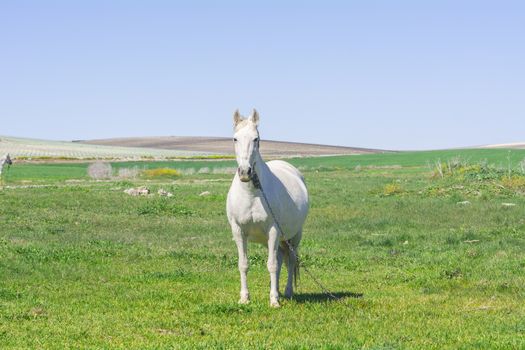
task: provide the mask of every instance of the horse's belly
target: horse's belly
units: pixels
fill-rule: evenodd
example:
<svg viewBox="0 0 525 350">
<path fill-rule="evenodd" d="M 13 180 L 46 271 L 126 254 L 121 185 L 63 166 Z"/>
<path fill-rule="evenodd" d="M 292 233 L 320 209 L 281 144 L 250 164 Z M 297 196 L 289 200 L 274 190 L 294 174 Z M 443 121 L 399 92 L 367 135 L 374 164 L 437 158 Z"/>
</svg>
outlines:
<svg viewBox="0 0 525 350">
<path fill-rule="evenodd" d="M 248 239 L 248 241 L 262 244 L 266 244 L 268 240 L 268 237 L 266 232 L 262 227 L 253 225 L 253 226 L 246 227 L 245 231 Z"/>
</svg>

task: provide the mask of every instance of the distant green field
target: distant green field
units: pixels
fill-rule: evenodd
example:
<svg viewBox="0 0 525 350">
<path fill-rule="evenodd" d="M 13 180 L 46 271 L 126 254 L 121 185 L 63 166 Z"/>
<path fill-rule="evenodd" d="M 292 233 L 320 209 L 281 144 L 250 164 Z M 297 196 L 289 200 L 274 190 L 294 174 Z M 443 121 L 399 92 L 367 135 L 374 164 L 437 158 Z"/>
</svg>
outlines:
<svg viewBox="0 0 525 350">
<path fill-rule="evenodd" d="M 397 165 L 405 167 L 424 167 L 438 160 L 445 161 L 456 157 L 460 157 L 470 163 L 474 163 L 486 160 L 490 163 L 495 165 L 504 167 L 508 166 L 509 160 L 512 167 L 525 158 L 525 150 L 487 149 L 460 149 L 456 150 L 428 151 L 372 154 L 365 154 L 349 156 L 341 156 L 297 159 L 290 161 L 296 165 L 316 167 L 330 167 L 351 168 L 358 165 L 365 166 L 392 166 Z"/>
<path fill-rule="evenodd" d="M 519 162 L 525 159 L 525 150 L 485 149 L 465 149 L 458 150 L 386 153 L 380 154 L 368 154 L 345 156 L 335 156 L 288 159 L 289 162 L 298 167 L 312 170 L 319 169 L 352 169 L 357 166 L 374 167 L 396 166 L 407 167 L 427 167 L 438 160 L 445 161 L 458 157 L 470 163 L 476 163 L 484 160 L 496 166 L 505 168 L 509 166 L 518 167 Z M 43 164 L 27 163 L 18 163 L 11 168 L 7 176 L 10 181 L 28 180 L 29 181 L 77 179 L 87 178 L 87 167 L 89 163 L 78 163 L 66 162 L 64 163 L 47 163 Z M 176 161 L 143 161 L 111 162 L 112 166 L 117 172 L 119 168 L 129 168 L 136 167 L 140 169 L 149 169 L 166 167 L 177 169 L 193 169 L 197 171 L 204 168 L 214 169 L 235 167 L 235 160 L 178 160 Z"/>
<path fill-rule="evenodd" d="M 87 169 L 90 163 L 65 162 L 61 163 L 52 162 L 50 163 L 15 163 L 6 173 L 7 181 L 33 181 L 37 182 L 48 181 L 60 181 L 70 179 L 88 179 Z M 191 168 L 197 170 L 205 168 L 225 168 L 235 166 L 235 161 L 229 160 L 220 161 L 212 160 L 207 161 L 199 160 L 190 160 L 186 161 L 142 161 L 120 162 L 110 162 L 116 173 L 121 168 L 132 168 L 137 167 L 139 170 L 144 169 L 162 168 L 187 169 Z"/>
<path fill-rule="evenodd" d="M 113 167 L 209 169 L 200 173 L 187 172 L 175 179 L 158 178 L 94 181 L 87 177 L 87 164 L 13 164 L 0 191 L 0 349 L 271 349 L 525 349 L 525 175 L 518 164 L 525 158 L 525 151 L 483 150 L 445 151 L 295 159 L 290 161 L 302 168 L 309 188 L 311 207 L 300 252 L 303 263 L 334 292 L 343 297 L 342 302 L 331 301 L 304 272 L 294 300 L 283 300 L 281 309 L 271 309 L 268 304 L 269 283 L 265 247 L 249 245 L 250 271 L 248 275 L 252 304 L 238 306 L 239 281 L 236 250 L 225 215 L 225 202 L 232 175 L 215 172 L 210 169 L 235 167 L 233 161 L 198 161 L 113 163 Z M 446 161 L 458 156 L 467 160 L 438 176 L 426 162 Z M 147 185 L 153 194 L 147 197 L 132 197 L 122 192 L 126 187 Z M 156 195 L 160 187 L 175 194 L 170 199 Z M 479 165 L 484 158 L 493 165 Z"/>
</svg>

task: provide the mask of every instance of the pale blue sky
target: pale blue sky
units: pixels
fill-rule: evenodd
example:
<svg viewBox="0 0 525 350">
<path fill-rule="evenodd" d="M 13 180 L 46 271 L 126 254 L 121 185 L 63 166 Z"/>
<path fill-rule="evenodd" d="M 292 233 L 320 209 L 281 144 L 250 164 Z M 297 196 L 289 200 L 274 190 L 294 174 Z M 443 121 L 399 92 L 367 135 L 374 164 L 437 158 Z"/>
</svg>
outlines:
<svg viewBox="0 0 525 350">
<path fill-rule="evenodd" d="M 521 141 L 525 141 L 525 1 L 303 1 L 297 2 L 213 1 L 2 1 L 0 10 L 0 135 L 70 140 L 124 136 L 191 135 L 231 136 L 231 113 L 237 106 L 246 114 L 254 106 L 260 111 L 262 138 L 390 149 L 429 149 Z"/>
</svg>

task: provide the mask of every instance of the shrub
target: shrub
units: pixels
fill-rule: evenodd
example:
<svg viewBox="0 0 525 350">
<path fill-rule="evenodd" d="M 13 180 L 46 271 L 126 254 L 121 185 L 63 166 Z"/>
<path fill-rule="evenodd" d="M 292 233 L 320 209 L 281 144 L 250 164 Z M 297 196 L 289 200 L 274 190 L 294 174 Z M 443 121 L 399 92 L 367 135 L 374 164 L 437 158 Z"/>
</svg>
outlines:
<svg viewBox="0 0 525 350">
<path fill-rule="evenodd" d="M 181 174 L 178 170 L 170 168 L 159 168 L 155 169 L 149 169 L 143 170 L 141 174 L 145 177 L 152 178 L 174 178 L 179 177 L 182 175 Z"/>
<path fill-rule="evenodd" d="M 403 191 L 403 190 L 399 184 L 395 183 L 391 183 L 384 186 L 382 195 L 385 196 L 389 196 L 402 193 Z"/>
<path fill-rule="evenodd" d="M 104 162 L 98 161 L 89 165 L 87 170 L 88 174 L 89 177 L 96 180 L 103 179 L 111 178 L 113 172 L 111 164 Z"/>
<path fill-rule="evenodd" d="M 444 173 L 443 169 L 444 167 L 444 163 L 440 162 L 442 161 L 438 159 L 438 160 L 432 163 L 428 163 L 428 167 L 432 170 L 432 177 L 434 178 L 438 177 L 442 178 L 444 177 Z"/>
<path fill-rule="evenodd" d="M 237 168 L 233 167 L 219 167 L 217 168 L 213 168 L 212 170 L 212 174 L 235 174 L 237 170 Z"/>
<path fill-rule="evenodd" d="M 521 160 L 519 163 L 519 167 L 521 171 L 521 173 L 525 174 L 525 159 Z"/>
<path fill-rule="evenodd" d="M 132 179 L 136 178 L 139 174 L 140 171 L 139 171 L 138 167 L 134 167 L 132 168 L 119 168 L 118 171 L 118 177 L 122 179 Z"/>
<path fill-rule="evenodd" d="M 194 168 L 185 168 L 181 170 L 180 171 L 182 175 L 194 175 L 196 173 L 196 169 Z"/>
<path fill-rule="evenodd" d="M 438 160 L 432 163 L 428 163 L 430 169 L 431 169 L 433 178 L 454 178 L 460 180 L 475 180 L 479 181 L 494 180 L 498 180 L 505 175 L 509 177 L 513 174 L 520 172 L 519 169 L 514 170 L 510 168 L 506 169 L 489 164 L 486 159 L 474 164 L 469 164 L 466 160 L 456 157 L 444 162 Z"/>
<path fill-rule="evenodd" d="M 508 177 L 503 177 L 501 181 L 502 185 L 507 188 L 513 190 L 517 190 L 521 191 L 525 190 L 525 176 L 515 175 L 514 176 Z"/>
</svg>

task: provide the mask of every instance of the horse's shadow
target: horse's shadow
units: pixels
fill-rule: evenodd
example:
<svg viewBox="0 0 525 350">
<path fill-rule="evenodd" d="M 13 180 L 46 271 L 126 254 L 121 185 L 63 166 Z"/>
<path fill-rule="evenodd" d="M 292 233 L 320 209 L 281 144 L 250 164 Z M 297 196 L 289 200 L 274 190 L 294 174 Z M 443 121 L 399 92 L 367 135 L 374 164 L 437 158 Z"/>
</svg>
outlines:
<svg viewBox="0 0 525 350">
<path fill-rule="evenodd" d="M 292 300 L 298 303 L 320 303 L 332 301 L 338 301 L 343 300 L 347 298 L 351 298 L 358 299 L 363 297 L 363 293 L 347 292 L 334 292 L 330 295 L 325 293 L 298 293 L 293 295 Z"/>
</svg>

